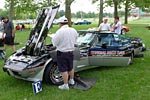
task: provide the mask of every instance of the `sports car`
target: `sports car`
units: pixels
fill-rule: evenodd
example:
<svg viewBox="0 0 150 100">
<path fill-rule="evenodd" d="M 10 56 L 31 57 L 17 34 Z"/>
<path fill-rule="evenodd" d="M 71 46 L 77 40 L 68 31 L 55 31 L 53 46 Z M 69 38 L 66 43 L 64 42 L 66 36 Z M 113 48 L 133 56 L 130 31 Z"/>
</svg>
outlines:
<svg viewBox="0 0 150 100">
<path fill-rule="evenodd" d="M 45 43 L 45 39 L 48 33 L 48 29 L 49 29 L 53 21 L 53 19 L 57 11 L 56 7 L 51 10 L 50 8 L 44 9 L 42 10 L 37 18 L 37 21 L 35 26 L 31 32 L 28 40 L 25 46 L 21 48 L 14 53 L 5 61 L 3 69 L 5 73 L 6 72 L 11 76 L 21 79 L 29 81 L 44 81 L 47 83 L 58 84 L 62 84 L 63 80 L 61 75 L 58 69 L 56 55 L 57 52 L 55 47 L 51 44 L 47 44 Z M 139 43 L 137 42 L 131 43 L 130 39 L 128 38 L 121 37 L 115 33 L 109 32 L 92 31 L 88 31 L 80 30 L 82 31 L 78 31 L 79 35 L 77 42 L 77 44 L 75 44 L 74 57 L 74 62 L 73 60 L 75 72 L 77 72 L 88 69 L 103 66 L 127 66 L 134 62 L 133 61 L 134 55 L 138 54 L 138 52 L 140 53 L 142 49 L 142 45 L 140 44 L 135 47 L 135 43 Z M 47 18 L 44 21 L 43 18 Z"/>
<path fill-rule="evenodd" d="M 78 31 L 80 35 L 79 35 L 75 50 L 74 51 L 74 66 L 75 72 L 81 71 L 87 69 L 103 66 L 127 66 L 133 63 L 134 56 L 142 52 L 143 48 L 143 46 L 141 42 L 137 42 L 137 38 L 133 39 L 122 37 L 119 35 L 115 33 L 110 32 L 90 31 Z M 5 65 L 3 68 L 5 72 L 6 72 L 10 75 L 21 79 L 30 81 L 43 80 L 47 83 L 60 84 L 63 82 L 62 77 L 58 70 L 57 62 L 56 57 L 56 48 L 51 44 L 46 44 L 48 45 L 44 45 L 44 49 L 40 51 L 42 53 L 41 54 L 37 56 L 25 54 L 25 47 L 21 48 L 22 49 L 17 50 L 17 52 L 12 55 L 6 60 Z"/>
<path fill-rule="evenodd" d="M 86 24 L 87 25 L 93 23 L 87 20 L 80 20 L 76 22 L 74 22 L 74 25 L 81 25 Z"/>
</svg>

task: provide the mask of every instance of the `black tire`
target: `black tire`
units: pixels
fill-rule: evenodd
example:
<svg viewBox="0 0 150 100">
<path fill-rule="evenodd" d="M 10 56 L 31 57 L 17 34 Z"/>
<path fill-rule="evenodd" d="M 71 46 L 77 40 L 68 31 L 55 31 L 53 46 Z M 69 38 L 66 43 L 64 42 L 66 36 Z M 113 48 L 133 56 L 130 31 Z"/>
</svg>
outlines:
<svg viewBox="0 0 150 100">
<path fill-rule="evenodd" d="M 44 72 L 44 77 L 43 77 L 45 82 L 48 84 L 50 84 L 59 85 L 63 83 L 63 79 L 59 71 L 58 72 L 58 67 L 56 63 L 50 62 L 52 63 L 49 63 L 46 67 L 45 71 Z"/>
<path fill-rule="evenodd" d="M 125 34 L 126 33 L 126 29 L 122 29 L 121 32 L 121 34 Z"/>
</svg>

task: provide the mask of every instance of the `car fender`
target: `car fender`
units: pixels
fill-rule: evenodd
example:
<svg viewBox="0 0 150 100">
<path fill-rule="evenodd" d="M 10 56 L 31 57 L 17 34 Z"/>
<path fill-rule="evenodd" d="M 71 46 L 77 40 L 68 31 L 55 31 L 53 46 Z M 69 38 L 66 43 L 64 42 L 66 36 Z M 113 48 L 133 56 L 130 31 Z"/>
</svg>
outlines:
<svg viewBox="0 0 150 100">
<path fill-rule="evenodd" d="M 46 67 L 49 63 L 53 61 L 51 57 L 49 60 L 48 59 L 44 65 L 44 68 L 46 68 Z"/>
<path fill-rule="evenodd" d="M 43 73 L 41 77 L 42 77 L 43 80 L 44 73 L 46 68 L 49 63 L 53 62 L 52 58 L 49 59 L 49 61 L 48 59 L 44 65 L 43 69 Z"/>
</svg>

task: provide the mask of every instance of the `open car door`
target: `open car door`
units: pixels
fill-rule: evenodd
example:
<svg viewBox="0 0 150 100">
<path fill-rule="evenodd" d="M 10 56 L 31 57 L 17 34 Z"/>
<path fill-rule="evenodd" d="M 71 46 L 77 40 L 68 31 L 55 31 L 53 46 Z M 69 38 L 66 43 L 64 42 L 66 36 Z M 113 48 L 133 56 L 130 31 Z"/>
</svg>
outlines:
<svg viewBox="0 0 150 100">
<path fill-rule="evenodd" d="M 25 47 L 25 51 L 24 53 L 28 55 L 32 55 L 36 56 L 40 55 L 40 53 L 42 49 L 45 42 L 45 39 L 48 33 L 49 29 L 50 29 L 54 19 L 59 8 L 59 6 L 55 6 L 57 7 L 52 7 L 54 8 L 50 7 L 44 8 L 41 10 L 40 10 L 38 15 L 36 19 L 36 21 L 31 32 L 30 31 L 30 35 L 28 39 Z"/>
</svg>

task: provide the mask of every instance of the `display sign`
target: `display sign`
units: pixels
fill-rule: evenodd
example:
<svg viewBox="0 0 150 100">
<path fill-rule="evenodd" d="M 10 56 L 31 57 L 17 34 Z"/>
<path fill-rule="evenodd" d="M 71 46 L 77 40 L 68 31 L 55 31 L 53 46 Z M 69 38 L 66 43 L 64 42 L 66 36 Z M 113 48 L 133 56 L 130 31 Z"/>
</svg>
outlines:
<svg viewBox="0 0 150 100">
<path fill-rule="evenodd" d="M 41 92 L 42 90 L 42 82 L 41 81 L 37 81 L 33 83 L 32 82 L 33 91 L 35 94 Z"/>
</svg>

